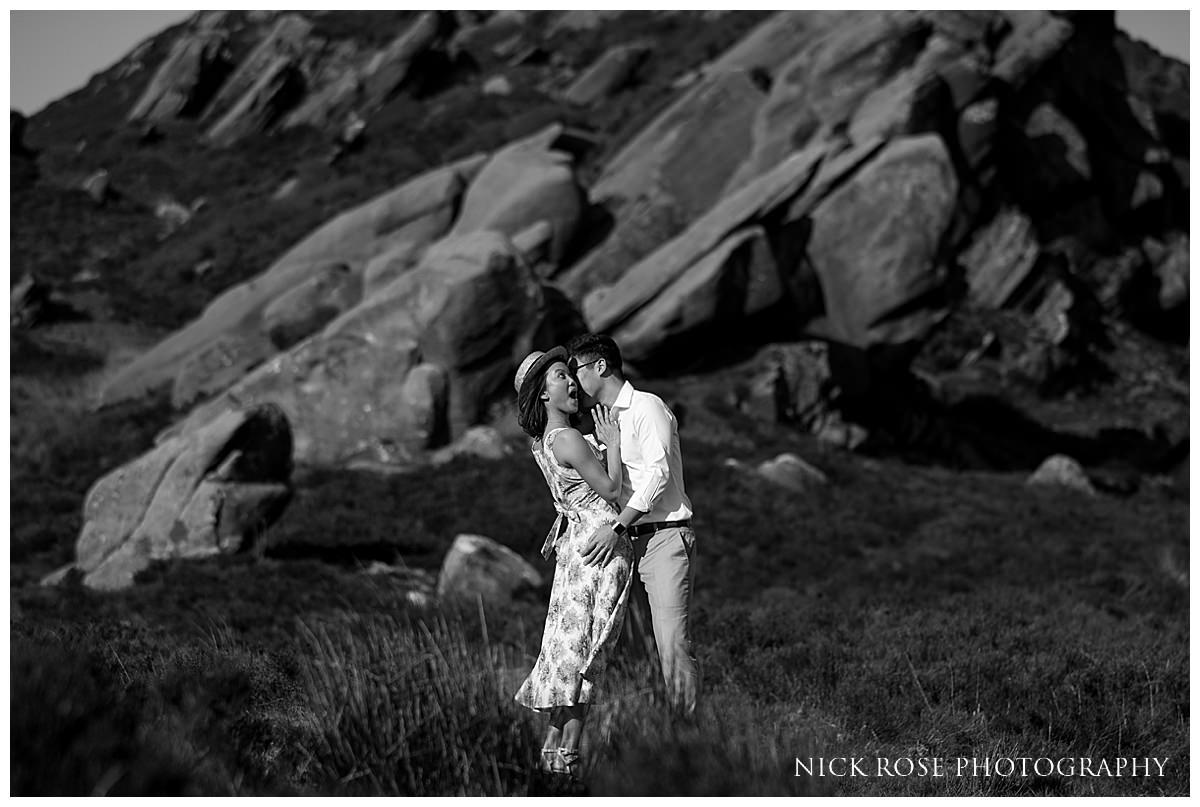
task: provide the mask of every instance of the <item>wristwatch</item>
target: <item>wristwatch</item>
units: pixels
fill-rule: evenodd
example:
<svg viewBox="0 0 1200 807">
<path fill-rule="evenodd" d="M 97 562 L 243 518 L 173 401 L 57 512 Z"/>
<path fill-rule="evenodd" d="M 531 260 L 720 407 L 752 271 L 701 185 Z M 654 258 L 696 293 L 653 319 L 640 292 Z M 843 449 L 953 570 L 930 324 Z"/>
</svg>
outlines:
<svg viewBox="0 0 1200 807">
<path fill-rule="evenodd" d="M 618 521 L 611 525 L 614 532 L 617 536 L 625 535 L 628 529 L 626 525 L 619 521 Z"/>
</svg>

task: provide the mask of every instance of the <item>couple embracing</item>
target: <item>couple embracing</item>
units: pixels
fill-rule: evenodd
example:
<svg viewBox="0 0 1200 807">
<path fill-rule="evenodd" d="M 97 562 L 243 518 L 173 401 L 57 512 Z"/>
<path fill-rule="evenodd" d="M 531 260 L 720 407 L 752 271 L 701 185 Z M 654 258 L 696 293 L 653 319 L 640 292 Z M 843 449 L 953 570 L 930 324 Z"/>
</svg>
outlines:
<svg viewBox="0 0 1200 807">
<path fill-rule="evenodd" d="M 685 492 L 676 417 L 658 396 L 635 389 L 624 377 L 618 345 L 608 336 L 588 334 L 545 352 L 535 351 L 522 362 L 516 374 L 518 421 L 533 439 L 532 453 L 549 486 L 558 517 L 542 548 L 543 557 L 557 556 L 551 596 L 539 657 L 515 698 L 518 703 L 551 716 L 540 763 L 545 770 L 577 777 L 581 736 L 589 705 L 596 702 L 598 682 L 621 632 L 629 597 L 646 595 L 667 690 L 673 704 L 689 713 L 696 708 L 698 673 L 689 628 L 695 536 L 691 526 L 692 506 Z M 594 434 L 580 432 L 581 415 L 591 408 Z"/>
</svg>

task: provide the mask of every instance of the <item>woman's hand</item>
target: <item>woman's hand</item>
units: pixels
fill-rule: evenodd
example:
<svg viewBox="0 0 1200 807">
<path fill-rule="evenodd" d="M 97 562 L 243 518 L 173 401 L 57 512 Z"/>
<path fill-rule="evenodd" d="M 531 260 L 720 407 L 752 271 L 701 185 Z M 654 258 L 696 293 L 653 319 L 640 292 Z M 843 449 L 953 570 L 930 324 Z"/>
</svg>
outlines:
<svg viewBox="0 0 1200 807">
<path fill-rule="evenodd" d="M 608 448 L 620 444 L 620 428 L 616 418 L 606 406 L 598 405 L 593 408 L 592 413 L 595 426 L 595 435 L 597 440 Z"/>
</svg>

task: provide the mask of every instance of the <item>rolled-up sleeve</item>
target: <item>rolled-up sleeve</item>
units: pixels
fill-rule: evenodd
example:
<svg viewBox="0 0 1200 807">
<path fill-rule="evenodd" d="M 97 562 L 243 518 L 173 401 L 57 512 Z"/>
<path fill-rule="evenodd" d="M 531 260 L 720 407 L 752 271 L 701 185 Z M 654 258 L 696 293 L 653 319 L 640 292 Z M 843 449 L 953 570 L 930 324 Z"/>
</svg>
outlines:
<svg viewBox="0 0 1200 807">
<path fill-rule="evenodd" d="M 649 512 L 665 492 L 670 476 L 668 457 L 672 436 L 672 416 L 664 406 L 653 399 L 643 399 L 633 406 L 630 411 L 635 429 L 635 435 L 641 451 L 642 466 L 645 476 L 640 485 L 634 492 L 626 505 L 643 512 Z"/>
</svg>

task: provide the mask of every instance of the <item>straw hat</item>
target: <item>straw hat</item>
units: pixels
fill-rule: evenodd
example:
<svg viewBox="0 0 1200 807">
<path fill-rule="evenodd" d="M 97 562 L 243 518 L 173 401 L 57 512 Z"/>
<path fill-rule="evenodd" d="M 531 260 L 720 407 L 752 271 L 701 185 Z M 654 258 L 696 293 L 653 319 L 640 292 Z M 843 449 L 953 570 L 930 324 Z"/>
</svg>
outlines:
<svg viewBox="0 0 1200 807">
<path fill-rule="evenodd" d="M 567 361 L 567 351 L 562 346 L 556 346 L 547 351 L 535 351 L 529 354 L 521 363 L 514 378 L 514 389 L 519 395 L 527 379 L 537 379 L 548 366 L 556 361 Z"/>
</svg>

